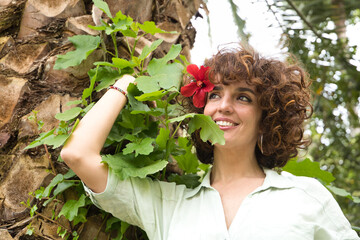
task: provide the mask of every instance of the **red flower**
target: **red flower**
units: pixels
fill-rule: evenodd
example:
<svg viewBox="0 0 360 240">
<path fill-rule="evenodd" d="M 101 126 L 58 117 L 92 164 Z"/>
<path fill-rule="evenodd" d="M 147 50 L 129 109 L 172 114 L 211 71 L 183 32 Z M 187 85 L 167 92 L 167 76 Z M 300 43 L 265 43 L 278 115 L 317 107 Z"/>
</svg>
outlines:
<svg viewBox="0 0 360 240">
<path fill-rule="evenodd" d="M 181 94 L 186 97 L 190 97 L 193 96 L 193 100 L 194 106 L 198 108 L 202 108 L 205 104 L 206 92 L 209 92 L 213 90 L 214 86 L 208 79 L 208 72 L 210 67 L 206 67 L 202 66 L 201 65 L 200 70 L 197 65 L 193 64 L 191 64 L 187 66 L 187 72 L 191 74 L 195 79 L 196 81 L 190 83 L 186 85 L 181 88 Z"/>
</svg>

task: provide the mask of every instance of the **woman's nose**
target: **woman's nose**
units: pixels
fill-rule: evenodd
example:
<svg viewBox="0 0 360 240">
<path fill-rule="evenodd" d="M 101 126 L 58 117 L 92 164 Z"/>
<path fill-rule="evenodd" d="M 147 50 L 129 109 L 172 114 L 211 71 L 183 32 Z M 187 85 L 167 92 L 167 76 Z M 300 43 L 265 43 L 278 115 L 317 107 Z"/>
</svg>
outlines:
<svg viewBox="0 0 360 240">
<path fill-rule="evenodd" d="M 233 107 L 232 102 L 230 97 L 225 95 L 221 100 L 219 107 L 219 112 L 224 113 L 231 113 L 233 111 Z"/>
</svg>

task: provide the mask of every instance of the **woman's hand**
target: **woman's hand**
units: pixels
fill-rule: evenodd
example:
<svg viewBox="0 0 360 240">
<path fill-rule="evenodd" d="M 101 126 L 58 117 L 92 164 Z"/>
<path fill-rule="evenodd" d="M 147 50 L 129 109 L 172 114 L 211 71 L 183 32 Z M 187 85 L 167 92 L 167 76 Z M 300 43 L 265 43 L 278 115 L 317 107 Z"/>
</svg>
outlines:
<svg viewBox="0 0 360 240">
<path fill-rule="evenodd" d="M 126 93 L 127 91 L 127 89 L 130 83 L 134 83 L 135 79 L 133 76 L 129 75 L 125 75 L 123 76 L 115 82 L 114 86 L 118 87 L 125 91 Z"/>
</svg>

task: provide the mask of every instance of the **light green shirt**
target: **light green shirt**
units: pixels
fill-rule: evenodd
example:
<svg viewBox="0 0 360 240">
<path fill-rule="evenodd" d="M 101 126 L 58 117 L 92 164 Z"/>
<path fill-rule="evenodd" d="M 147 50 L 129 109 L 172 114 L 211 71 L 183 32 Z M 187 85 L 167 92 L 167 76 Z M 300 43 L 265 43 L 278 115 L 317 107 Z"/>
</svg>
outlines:
<svg viewBox="0 0 360 240">
<path fill-rule="evenodd" d="M 343 214 L 339 206 L 329 191 L 315 179 L 304 177 L 297 177 L 285 172 L 280 175 L 275 171 L 266 169 L 264 183 L 244 199 L 229 229 L 227 229 L 221 199 L 217 190 L 210 186 L 210 171 L 204 178 L 201 184 L 194 189 L 189 189 L 184 186 L 160 181 L 154 181 L 150 179 L 131 178 L 125 181 L 120 181 L 110 169 L 107 185 L 105 191 L 101 193 L 94 193 L 85 187 L 95 205 L 112 214 L 116 217 L 133 225 L 138 226 L 143 229 L 151 240 L 224 240 L 260 240 L 264 239 L 269 240 L 354 240 L 360 239 Z"/>
</svg>

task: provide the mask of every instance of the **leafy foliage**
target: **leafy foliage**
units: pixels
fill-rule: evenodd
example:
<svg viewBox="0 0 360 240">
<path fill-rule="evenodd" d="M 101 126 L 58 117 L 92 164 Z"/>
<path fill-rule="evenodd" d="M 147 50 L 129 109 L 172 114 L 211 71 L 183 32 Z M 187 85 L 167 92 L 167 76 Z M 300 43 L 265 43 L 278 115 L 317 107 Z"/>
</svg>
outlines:
<svg viewBox="0 0 360 240">
<path fill-rule="evenodd" d="M 59 126 L 45 133 L 41 133 L 26 149 L 44 145 L 57 148 L 63 145 L 74 130 L 79 121 L 91 108 L 95 103 L 92 98 L 94 91 L 99 92 L 111 85 L 124 74 L 133 74 L 136 78 L 136 84 L 131 84 L 128 89 L 128 102 L 116 120 L 105 143 L 106 154 L 102 155 L 102 162 L 108 165 L 120 179 L 126 179 L 130 177 L 137 177 L 144 178 L 148 176 L 192 187 L 198 186 L 200 177 L 196 173 L 207 168 L 200 164 L 193 152 L 189 134 L 199 129 L 202 140 L 224 144 L 223 133 L 213 121 L 207 116 L 195 114 L 184 114 L 179 104 L 174 99 L 178 96 L 186 61 L 179 61 L 184 57 L 179 56 L 181 49 L 181 45 L 173 45 L 164 57 L 147 60 L 152 53 L 159 47 L 163 40 L 156 40 L 149 46 L 144 47 L 138 57 L 135 54 L 136 42 L 146 34 L 165 33 L 152 22 L 137 23 L 131 18 L 119 12 L 113 18 L 105 1 L 94 0 L 94 4 L 110 18 L 109 22 L 102 20 L 102 25 L 89 27 L 109 35 L 112 40 L 114 52 L 109 52 L 106 46 L 100 43 L 105 41 L 98 36 L 75 36 L 68 39 L 76 49 L 63 55 L 59 55 L 54 68 L 62 69 L 78 65 L 88 57 L 90 53 L 100 48 L 113 57 L 108 61 L 102 61 L 94 63 L 95 67 L 89 71 L 90 85 L 83 91 L 82 98 L 68 103 L 72 108 L 55 116 L 60 122 Z M 69 189 L 75 190 L 77 194 L 76 198 L 65 201 L 59 214 L 54 218 L 65 217 L 76 227 L 86 222 L 89 208 L 92 204 L 90 200 L 85 194 L 80 181 L 70 169 L 65 175 L 57 174 L 46 188 L 40 188 L 33 195 L 45 206 L 59 197 L 65 191 Z M 106 231 L 119 230 L 116 239 L 123 239 L 125 232 L 129 225 L 105 214 Z M 127 60 L 118 56 L 116 36 L 119 32 L 123 35 L 129 49 L 130 56 Z M 166 177 L 165 166 L 175 158 L 180 162 L 180 166 L 184 171 L 184 176 L 174 173 Z M 66 238 L 70 237 L 79 238 L 76 232 L 59 225 L 58 232 L 59 236 Z M 187 122 L 189 126 L 189 133 L 182 137 L 178 137 L 178 132 L 181 127 Z M 32 215 L 37 214 L 38 205 L 31 206 L 27 203 Z M 132 48 L 128 42 L 128 38 L 134 38 Z M 32 233 L 30 226 L 28 233 Z"/>
<path fill-rule="evenodd" d="M 320 169 L 320 164 L 317 162 L 313 162 L 309 159 L 306 159 L 300 162 L 293 161 L 289 161 L 283 169 L 284 170 L 293 174 L 297 176 L 301 176 L 316 177 L 321 180 L 325 183 L 328 184 L 335 180 L 331 173 Z"/>
<path fill-rule="evenodd" d="M 82 35 L 75 35 L 77 36 L 69 37 L 69 41 L 73 44 L 76 49 L 77 50 L 69 52 L 66 54 L 57 56 L 57 60 L 54 66 L 54 69 L 65 69 L 65 68 L 78 65 L 85 59 L 96 49 L 97 49 L 100 43 L 100 37 L 98 36 Z"/>
</svg>

